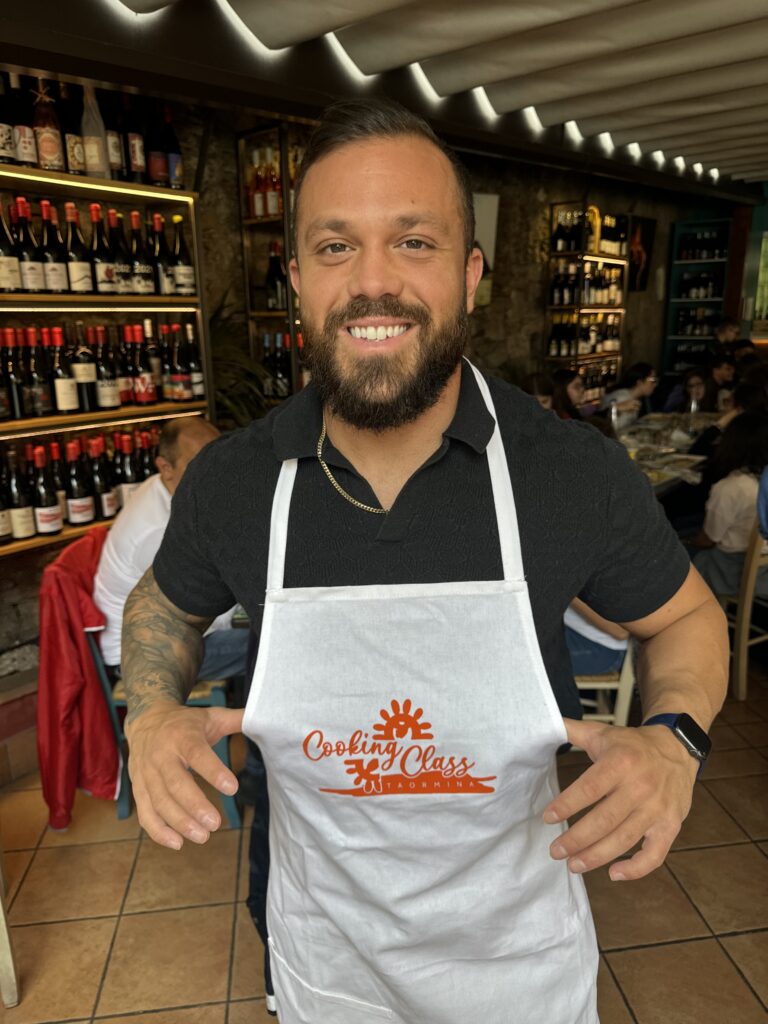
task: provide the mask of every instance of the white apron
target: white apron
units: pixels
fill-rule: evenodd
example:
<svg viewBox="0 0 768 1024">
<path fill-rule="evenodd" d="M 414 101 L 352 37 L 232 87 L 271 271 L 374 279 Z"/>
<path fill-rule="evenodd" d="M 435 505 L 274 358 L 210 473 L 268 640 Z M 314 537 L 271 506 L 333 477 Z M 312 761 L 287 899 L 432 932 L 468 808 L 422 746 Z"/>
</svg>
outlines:
<svg viewBox="0 0 768 1024">
<path fill-rule="evenodd" d="M 596 997 L 597 947 L 583 880 L 550 857 L 548 846 L 565 826 L 544 826 L 542 812 L 558 791 L 554 753 L 567 736 L 540 654 L 523 568 L 511 481 L 498 424 L 487 449 L 505 576 L 500 581 L 283 589 L 283 574 L 296 460 L 284 461 L 273 501 L 267 588 L 259 652 L 245 714 L 244 730 L 261 748 L 269 776 L 271 861 L 267 912 L 273 980 L 281 1024 L 459 1024 L 597 1024 Z M 473 368 L 488 409 L 496 418 L 488 386 Z"/>
</svg>

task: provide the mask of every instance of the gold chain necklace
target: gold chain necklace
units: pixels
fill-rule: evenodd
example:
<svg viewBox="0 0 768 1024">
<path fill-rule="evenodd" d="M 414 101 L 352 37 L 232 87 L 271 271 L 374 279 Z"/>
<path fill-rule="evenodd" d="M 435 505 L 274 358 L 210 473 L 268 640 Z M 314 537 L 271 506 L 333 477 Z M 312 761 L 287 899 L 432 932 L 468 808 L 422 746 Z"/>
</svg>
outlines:
<svg viewBox="0 0 768 1024">
<path fill-rule="evenodd" d="M 328 466 L 322 457 L 322 451 L 326 436 L 326 426 L 324 421 L 322 429 L 317 445 L 316 452 L 318 460 L 326 476 L 338 493 L 354 506 L 366 512 L 377 514 L 387 514 L 391 510 L 381 507 L 373 507 L 360 502 L 353 497 L 345 490 L 341 486 L 335 479 Z"/>
</svg>

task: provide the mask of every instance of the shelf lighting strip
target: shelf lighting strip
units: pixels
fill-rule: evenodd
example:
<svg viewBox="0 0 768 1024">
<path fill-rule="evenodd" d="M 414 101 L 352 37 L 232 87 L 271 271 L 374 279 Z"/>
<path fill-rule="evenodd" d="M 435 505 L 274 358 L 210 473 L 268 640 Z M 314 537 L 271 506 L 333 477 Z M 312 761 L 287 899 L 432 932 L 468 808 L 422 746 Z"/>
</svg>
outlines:
<svg viewBox="0 0 768 1024">
<path fill-rule="evenodd" d="M 102 428 L 106 430 L 111 427 L 137 423 L 152 422 L 163 420 L 205 415 L 206 409 L 194 410 L 127 418 L 122 420 L 111 420 L 97 421 L 84 424 L 67 425 L 65 416 L 61 425 L 37 429 L 22 433 L 0 434 L 0 441 L 7 443 L 22 438 L 33 437 Z"/>
<path fill-rule="evenodd" d="M 19 190 L 23 183 L 30 182 L 50 187 L 56 187 L 63 186 L 91 194 L 97 192 L 130 197 L 140 197 L 160 202 L 174 202 L 185 203 L 190 207 L 194 200 L 192 196 L 181 194 L 171 194 L 140 188 L 122 188 L 117 184 L 111 182 L 102 184 L 91 179 L 84 181 L 73 175 L 63 178 L 34 174 L 19 174 L 18 170 L 12 169 L 0 168 L 0 179 L 11 179 L 17 185 Z"/>
<path fill-rule="evenodd" d="M 15 306 L 10 303 L 1 303 L 0 308 L 0 314 L 4 313 L 146 313 L 198 313 L 198 307 L 176 306 L 76 306 L 51 306 L 43 303 L 33 306 Z"/>
</svg>

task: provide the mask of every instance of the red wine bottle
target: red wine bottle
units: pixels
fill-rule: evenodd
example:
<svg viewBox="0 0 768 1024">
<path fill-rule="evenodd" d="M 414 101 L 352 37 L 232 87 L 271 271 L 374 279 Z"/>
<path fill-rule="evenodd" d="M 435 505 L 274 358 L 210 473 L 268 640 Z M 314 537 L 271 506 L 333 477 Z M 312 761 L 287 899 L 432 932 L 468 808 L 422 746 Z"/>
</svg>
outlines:
<svg viewBox="0 0 768 1024">
<path fill-rule="evenodd" d="M 121 435 L 122 467 L 120 494 L 121 508 L 125 506 L 131 495 L 140 485 L 134 455 L 134 444 L 131 435 L 126 433 Z"/>
<path fill-rule="evenodd" d="M 61 128 L 52 97 L 44 79 L 38 76 L 34 102 L 33 127 L 38 155 L 38 166 L 44 170 L 65 171 L 64 149 Z"/>
<path fill-rule="evenodd" d="M 53 343 L 54 351 L 52 373 L 53 395 L 57 412 L 65 414 L 79 412 L 78 385 L 70 366 L 70 362 L 64 348 L 63 332 L 61 327 L 53 327 Z"/>
<path fill-rule="evenodd" d="M 49 449 L 50 453 L 49 463 L 49 467 L 54 487 L 61 512 L 63 521 L 67 522 L 67 515 L 66 492 L 64 482 L 64 469 L 61 458 L 61 451 L 59 443 L 54 441 L 50 443 Z"/>
<path fill-rule="evenodd" d="M 81 231 L 79 219 L 79 212 L 73 202 L 66 202 L 65 207 L 66 230 L 65 251 L 70 290 L 76 294 L 91 293 L 93 289 L 93 280 L 90 257 Z"/>
<path fill-rule="evenodd" d="M 2 204 L 0 204 L 0 292 L 8 293 L 22 291 L 22 285 L 19 260 L 16 251 L 16 243 L 3 215 Z"/>
<path fill-rule="evenodd" d="M 97 388 L 96 358 L 86 338 L 84 326 L 80 320 L 75 323 L 76 340 L 75 347 L 71 362 L 71 370 L 77 384 L 78 401 L 81 412 L 92 412 L 98 409 Z"/>
<path fill-rule="evenodd" d="M 111 207 L 108 211 L 108 240 L 114 259 L 117 290 L 118 294 L 130 294 L 133 290 L 131 259 L 124 235 L 122 220 L 122 215 L 115 209 Z"/>
<path fill-rule="evenodd" d="M 36 327 L 25 328 L 27 365 L 27 388 L 29 399 L 26 415 L 39 417 L 52 415 L 54 409 L 50 383 L 48 375 L 44 351 L 39 341 Z"/>
<path fill-rule="evenodd" d="M 16 447 L 11 445 L 7 450 L 8 468 L 8 487 L 9 507 L 13 539 L 18 541 L 35 535 L 35 523 L 32 499 L 25 476 L 18 465 Z"/>
<path fill-rule="evenodd" d="M 71 441 L 66 443 L 66 456 L 67 464 L 65 482 L 68 521 L 73 525 L 80 525 L 94 521 L 95 515 L 94 500 L 89 481 L 80 458 L 81 452 L 79 441 Z"/>
<path fill-rule="evenodd" d="M 134 362 L 134 397 L 137 405 L 148 405 L 157 403 L 157 393 L 152 366 L 144 339 L 141 324 L 136 324 L 133 328 Z"/>
<path fill-rule="evenodd" d="M 0 163 L 14 165 L 16 161 L 16 154 L 13 133 L 13 122 L 12 103 L 6 92 L 2 74 L 0 74 Z"/>
<path fill-rule="evenodd" d="M 61 82 L 59 86 L 60 98 L 60 120 L 62 129 L 67 170 L 72 175 L 85 175 L 86 171 L 83 139 L 81 130 L 82 110 L 82 104 L 77 102 L 73 94 L 76 87 Z"/>
<path fill-rule="evenodd" d="M 15 253 L 19 261 L 23 291 L 40 294 L 44 289 L 43 265 L 40 261 L 38 244 L 30 222 L 30 209 L 29 205 L 24 197 L 18 197 L 16 201 L 18 224 L 18 234 Z"/>
<path fill-rule="evenodd" d="M 100 204 L 92 202 L 89 206 L 92 229 L 90 252 L 93 272 L 93 283 L 96 293 L 109 295 L 118 293 L 118 287 L 116 275 L 115 256 L 107 239 Z"/>
<path fill-rule="evenodd" d="M 43 269 L 43 281 L 44 291 L 48 293 L 65 293 L 69 291 L 69 284 L 64 244 L 59 232 L 58 227 L 54 222 L 52 215 L 55 211 L 48 200 L 42 199 L 40 203 L 41 223 L 41 236 L 38 257 Z"/>
<path fill-rule="evenodd" d="M 44 446 L 36 446 L 34 450 L 35 481 L 33 491 L 34 518 L 37 534 L 55 534 L 61 532 L 63 525 L 63 520 L 53 480 L 50 471 L 47 466 L 46 454 Z"/>
<path fill-rule="evenodd" d="M 97 348 L 96 353 L 96 384 L 97 404 L 99 409 L 115 409 L 120 407 L 120 395 L 112 350 L 106 339 L 106 329 L 104 325 L 98 325 L 96 329 Z"/>
<path fill-rule="evenodd" d="M 147 170 L 143 129 L 130 96 L 124 92 L 123 97 L 124 111 L 123 120 L 124 141 L 127 161 L 127 179 L 132 182 L 145 183 Z"/>
<path fill-rule="evenodd" d="M 195 337 L 194 326 L 188 322 L 185 326 L 186 340 L 186 358 L 190 373 L 191 396 L 193 400 L 201 400 L 205 398 L 205 390 L 204 377 Z"/>
<path fill-rule="evenodd" d="M 88 439 L 88 456 L 89 460 L 96 519 L 103 520 L 112 518 L 117 512 L 117 498 L 113 489 L 109 467 L 104 452 L 103 437 Z"/>
<path fill-rule="evenodd" d="M 141 216 L 139 211 L 133 210 L 130 214 L 131 231 L 130 242 L 130 255 L 132 292 L 136 294 L 155 294 L 155 281 L 152 255 L 144 240 L 141 225 Z"/>
<path fill-rule="evenodd" d="M 132 345 L 133 335 L 131 325 L 123 325 L 123 339 L 117 350 L 116 367 L 119 396 L 121 405 L 133 405 L 135 400 L 134 391 L 134 375 L 132 355 Z M 112 332 L 114 324 L 109 328 Z"/>
<path fill-rule="evenodd" d="M 155 213 L 152 218 L 153 228 L 153 248 L 152 252 L 156 291 L 159 295 L 171 295 L 175 294 L 172 257 L 168 247 L 164 231 L 164 223 L 162 215 Z"/>
<path fill-rule="evenodd" d="M 38 167 L 38 157 L 33 126 L 32 108 L 31 99 L 28 92 L 22 89 L 19 74 L 9 73 L 10 96 L 16 157 L 16 163 L 21 166 Z"/>
<path fill-rule="evenodd" d="M 187 243 L 184 236 L 183 219 L 181 215 L 177 214 L 172 217 L 175 229 L 173 252 L 170 265 L 176 294 L 186 296 L 193 296 L 196 292 L 195 274 L 194 267 Z"/>
</svg>

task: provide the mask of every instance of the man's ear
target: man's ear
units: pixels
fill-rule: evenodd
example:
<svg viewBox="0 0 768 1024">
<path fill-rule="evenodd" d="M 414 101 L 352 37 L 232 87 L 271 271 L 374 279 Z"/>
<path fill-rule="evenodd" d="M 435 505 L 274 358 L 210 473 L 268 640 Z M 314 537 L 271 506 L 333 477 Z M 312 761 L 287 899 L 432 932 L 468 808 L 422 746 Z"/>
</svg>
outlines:
<svg viewBox="0 0 768 1024">
<path fill-rule="evenodd" d="M 475 303 L 474 301 L 477 288 L 482 277 L 484 260 L 483 255 L 479 248 L 475 247 L 472 250 L 468 258 L 465 272 L 466 282 L 467 304 L 467 312 L 472 313 Z"/>
<path fill-rule="evenodd" d="M 298 261 L 295 256 L 290 259 L 288 267 L 292 286 L 294 291 L 298 295 L 300 295 L 300 274 Z"/>
</svg>

